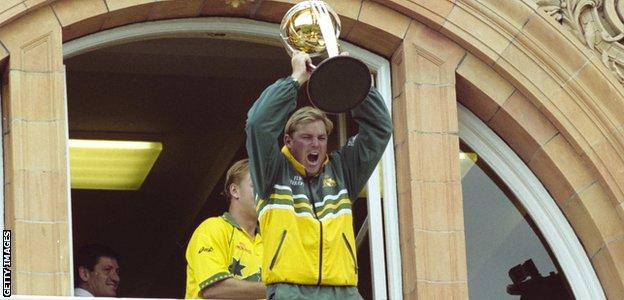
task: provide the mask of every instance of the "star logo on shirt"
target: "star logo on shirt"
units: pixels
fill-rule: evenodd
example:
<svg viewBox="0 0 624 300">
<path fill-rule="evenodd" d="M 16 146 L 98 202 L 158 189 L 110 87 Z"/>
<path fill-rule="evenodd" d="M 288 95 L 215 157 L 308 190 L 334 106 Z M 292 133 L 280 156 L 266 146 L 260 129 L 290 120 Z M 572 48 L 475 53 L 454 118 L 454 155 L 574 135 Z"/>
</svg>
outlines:
<svg viewBox="0 0 624 300">
<path fill-rule="evenodd" d="M 242 276 L 242 269 L 243 269 L 247 266 L 242 265 L 240 259 L 233 258 L 232 262 L 229 267 L 228 269 L 231 274 L 239 276 Z"/>
</svg>

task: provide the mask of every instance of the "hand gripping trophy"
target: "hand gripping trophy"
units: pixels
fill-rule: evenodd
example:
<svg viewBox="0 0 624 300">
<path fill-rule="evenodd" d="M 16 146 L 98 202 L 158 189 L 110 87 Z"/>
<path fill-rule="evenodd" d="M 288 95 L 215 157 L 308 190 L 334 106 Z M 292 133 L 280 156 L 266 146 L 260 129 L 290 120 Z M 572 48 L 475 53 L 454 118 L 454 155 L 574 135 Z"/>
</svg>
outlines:
<svg viewBox="0 0 624 300">
<path fill-rule="evenodd" d="M 341 26 L 338 15 L 324 2 L 320 0 L 309 0 L 300 2 L 287 11 L 281 22 L 280 31 L 281 38 L 289 55 L 293 55 L 295 51 L 302 51 L 307 53 L 312 57 L 318 57 L 327 54 L 327 58 L 316 66 L 311 65 L 307 66 L 313 70 L 307 86 L 307 94 L 310 101 L 314 106 L 328 113 L 340 113 L 348 111 L 363 101 L 369 92 L 371 85 L 371 75 L 369 69 L 362 61 L 347 55 L 340 55 L 339 51 L 338 42 Z"/>
</svg>

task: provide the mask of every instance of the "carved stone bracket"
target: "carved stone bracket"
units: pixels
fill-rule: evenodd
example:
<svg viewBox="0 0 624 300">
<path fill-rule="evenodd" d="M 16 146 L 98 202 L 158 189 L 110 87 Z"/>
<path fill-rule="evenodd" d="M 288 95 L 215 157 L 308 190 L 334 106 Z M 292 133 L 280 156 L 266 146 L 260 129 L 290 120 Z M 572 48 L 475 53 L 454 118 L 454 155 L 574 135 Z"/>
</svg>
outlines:
<svg viewBox="0 0 624 300">
<path fill-rule="evenodd" d="M 603 62 L 617 77 L 621 83 L 624 83 L 624 45 L 621 43 L 624 38 L 624 0 L 536 0 L 537 5 L 547 13 L 552 16 L 559 22 L 570 29 L 575 35 L 591 49 L 597 52 L 600 56 Z"/>
</svg>

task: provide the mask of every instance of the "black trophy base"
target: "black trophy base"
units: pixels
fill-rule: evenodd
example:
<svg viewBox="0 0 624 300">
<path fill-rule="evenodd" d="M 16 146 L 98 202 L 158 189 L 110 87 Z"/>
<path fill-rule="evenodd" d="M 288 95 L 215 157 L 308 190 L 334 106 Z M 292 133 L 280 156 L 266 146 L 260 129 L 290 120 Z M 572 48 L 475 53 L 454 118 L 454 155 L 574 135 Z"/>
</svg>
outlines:
<svg viewBox="0 0 624 300">
<path fill-rule="evenodd" d="M 348 56 L 336 56 L 327 59 L 321 62 L 312 73 L 308 82 L 307 91 L 308 96 L 313 105 L 327 113 L 332 113 L 336 114 L 346 112 L 355 107 L 365 99 L 371 88 L 371 75 L 367 66 L 361 60 Z"/>
</svg>

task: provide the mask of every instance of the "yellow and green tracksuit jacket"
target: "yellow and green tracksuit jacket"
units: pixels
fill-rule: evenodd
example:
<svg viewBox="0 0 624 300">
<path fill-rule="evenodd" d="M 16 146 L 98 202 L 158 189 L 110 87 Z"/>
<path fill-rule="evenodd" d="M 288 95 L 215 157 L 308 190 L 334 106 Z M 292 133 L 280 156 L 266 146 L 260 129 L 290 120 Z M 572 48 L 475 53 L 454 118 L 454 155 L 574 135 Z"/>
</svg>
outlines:
<svg viewBox="0 0 624 300">
<path fill-rule="evenodd" d="M 246 128 L 247 138 L 246 145 L 250 161 L 250 171 L 256 194 L 260 230 L 263 234 L 264 252 L 262 267 L 262 279 L 265 284 L 284 283 L 303 285 L 357 286 L 357 263 L 352 214 L 352 203 L 372 173 L 388 143 L 392 129 L 391 119 L 380 94 L 373 87 L 364 102 L 350 112 L 359 127 L 359 133 L 340 149 L 329 154 L 321 171 L 314 175 L 305 174 L 305 169 L 290 153 L 287 148 L 279 148 L 278 140 L 288 117 L 295 110 L 298 85 L 290 76 L 279 80 L 265 89 L 248 113 Z"/>
</svg>

